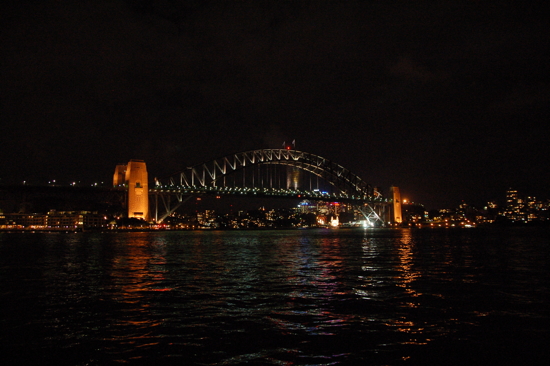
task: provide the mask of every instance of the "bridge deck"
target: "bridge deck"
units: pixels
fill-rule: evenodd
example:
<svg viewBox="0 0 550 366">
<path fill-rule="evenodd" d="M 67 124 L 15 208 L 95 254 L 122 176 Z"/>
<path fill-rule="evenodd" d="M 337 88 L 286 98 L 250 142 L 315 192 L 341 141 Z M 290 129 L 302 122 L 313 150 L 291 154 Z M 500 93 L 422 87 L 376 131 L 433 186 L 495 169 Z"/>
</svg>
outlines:
<svg viewBox="0 0 550 366">
<path fill-rule="evenodd" d="M 261 197 L 284 198 L 291 198 L 317 200 L 336 201 L 340 202 L 371 203 L 388 203 L 392 201 L 386 198 L 362 195 L 360 196 L 350 195 L 343 193 L 334 193 L 318 191 L 307 191 L 288 189 L 264 188 L 241 188 L 219 187 L 197 187 L 157 186 L 159 187 L 150 188 L 149 193 L 152 195 L 162 195 L 166 196 L 178 194 L 185 195 L 227 195 L 247 197 L 254 196 Z"/>
</svg>

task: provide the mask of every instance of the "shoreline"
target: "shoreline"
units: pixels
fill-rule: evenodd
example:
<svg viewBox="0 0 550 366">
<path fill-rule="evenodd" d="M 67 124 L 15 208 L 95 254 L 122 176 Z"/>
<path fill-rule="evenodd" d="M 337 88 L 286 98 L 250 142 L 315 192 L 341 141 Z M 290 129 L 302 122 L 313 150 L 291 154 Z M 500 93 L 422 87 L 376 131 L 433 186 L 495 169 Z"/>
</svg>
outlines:
<svg viewBox="0 0 550 366">
<path fill-rule="evenodd" d="M 342 230 L 361 229 L 365 230 L 370 229 L 403 229 L 420 230 L 424 229 L 435 230 L 475 229 L 496 228 L 533 228 L 550 227 L 550 222 L 535 222 L 531 223 L 486 224 L 481 224 L 470 227 L 456 226 L 433 226 L 428 224 L 420 226 L 409 226 L 405 225 L 399 226 L 377 227 L 371 227 L 367 228 L 359 227 L 286 227 L 247 228 L 196 228 L 192 229 L 174 228 L 125 228 L 117 229 L 95 228 L 0 228 L 0 233 L 96 233 L 155 232 L 183 232 L 224 231 L 255 231 L 278 230 L 299 230 L 303 231 L 323 229 L 328 230 Z"/>
</svg>

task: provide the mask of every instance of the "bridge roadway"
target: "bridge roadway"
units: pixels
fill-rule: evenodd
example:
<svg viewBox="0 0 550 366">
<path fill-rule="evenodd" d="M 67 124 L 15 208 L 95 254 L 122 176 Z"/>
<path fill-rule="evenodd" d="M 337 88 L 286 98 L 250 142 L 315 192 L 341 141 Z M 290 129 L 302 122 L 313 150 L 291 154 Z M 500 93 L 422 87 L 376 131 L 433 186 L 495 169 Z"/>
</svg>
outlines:
<svg viewBox="0 0 550 366">
<path fill-rule="evenodd" d="M 360 204 L 361 203 L 386 203 L 390 201 L 386 198 L 363 195 L 350 195 L 346 193 L 331 193 L 317 190 L 311 191 L 307 191 L 288 189 L 267 188 L 217 187 L 200 187 L 166 186 L 157 186 L 149 189 L 149 195 L 162 195 L 166 196 L 179 194 L 184 195 L 229 195 L 239 197 L 254 197 L 289 198 L 313 200 L 333 201 Z"/>
</svg>

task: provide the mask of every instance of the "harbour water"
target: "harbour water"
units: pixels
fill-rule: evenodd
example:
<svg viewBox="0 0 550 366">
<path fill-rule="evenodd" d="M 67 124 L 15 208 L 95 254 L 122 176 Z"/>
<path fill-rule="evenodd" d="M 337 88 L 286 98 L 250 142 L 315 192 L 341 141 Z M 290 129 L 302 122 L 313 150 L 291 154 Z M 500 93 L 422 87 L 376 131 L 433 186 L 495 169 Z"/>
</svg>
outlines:
<svg viewBox="0 0 550 366">
<path fill-rule="evenodd" d="M 223 231 L 96 233 L 0 233 L 1 354 L 1 365 L 150 365 L 504 365 L 544 365 L 549 364 L 550 230 L 546 228 L 478 228 L 449 230 L 371 229 L 248 231 Z"/>
</svg>

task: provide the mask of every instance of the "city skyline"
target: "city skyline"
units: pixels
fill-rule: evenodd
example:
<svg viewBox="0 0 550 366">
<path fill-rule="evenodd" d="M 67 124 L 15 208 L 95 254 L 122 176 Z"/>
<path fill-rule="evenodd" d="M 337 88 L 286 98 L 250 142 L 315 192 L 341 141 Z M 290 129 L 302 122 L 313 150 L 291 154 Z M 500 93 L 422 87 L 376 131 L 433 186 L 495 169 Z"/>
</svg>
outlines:
<svg viewBox="0 0 550 366">
<path fill-rule="evenodd" d="M 463 200 L 478 205 L 499 198 L 509 186 L 537 197 L 548 197 L 550 154 L 547 127 L 550 97 L 547 19 L 537 5 L 508 0 L 495 4 L 468 1 L 448 2 L 273 2 L 242 1 L 237 4 L 217 1 L 192 2 L 117 0 L 113 1 L 22 1 L 0 6 L 0 55 L 3 66 L 0 71 L 0 155 L 0 182 L 46 181 L 55 179 L 60 182 L 109 182 L 115 164 L 138 158 L 148 163 L 150 177 L 165 176 L 193 165 L 239 151 L 280 147 L 283 141 L 294 141 L 296 149 L 320 155 L 339 163 L 388 194 L 390 186 L 397 186 L 407 198 L 431 208 L 453 207 Z"/>
</svg>

